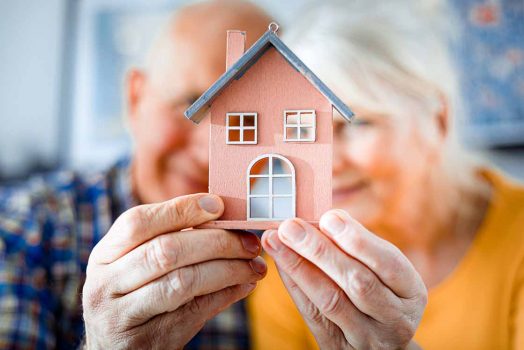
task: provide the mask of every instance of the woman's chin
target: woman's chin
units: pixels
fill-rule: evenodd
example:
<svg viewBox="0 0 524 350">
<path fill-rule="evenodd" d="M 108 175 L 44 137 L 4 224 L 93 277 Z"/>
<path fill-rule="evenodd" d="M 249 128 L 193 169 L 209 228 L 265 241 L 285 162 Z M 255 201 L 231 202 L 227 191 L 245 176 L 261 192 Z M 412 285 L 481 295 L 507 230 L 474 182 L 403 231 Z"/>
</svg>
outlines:
<svg viewBox="0 0 524 350">
<path fill-rule="evenodd" d="M 337 201 L 333 197 L 333 207 L 345 210 L 356 220 L 365 226 L 373 223 L 377 221 L 379 210 L 377 206 L 368 199 L 363 196 L 360 198 L 353 197 L 349 198 L 347 197 L 344 199 Z"/>
</svg>

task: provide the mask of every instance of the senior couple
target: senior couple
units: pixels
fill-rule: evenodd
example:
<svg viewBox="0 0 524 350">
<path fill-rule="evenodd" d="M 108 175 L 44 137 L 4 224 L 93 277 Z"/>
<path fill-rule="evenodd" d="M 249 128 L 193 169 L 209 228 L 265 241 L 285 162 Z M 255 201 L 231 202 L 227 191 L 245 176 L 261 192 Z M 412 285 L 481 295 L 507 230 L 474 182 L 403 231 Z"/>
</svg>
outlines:
<svg viewBox="0 0 524 350">
<path fill-rule="evenodd" d="M 317 229 L 298 218 L 283 221 L 277 230 L 265 231 L 260 241 L 254 234 L 215 229 L 187 229 L 218 218 L 225 208 L 219 197 L 207 194 L 207 130 L 184 120 L 183 111 L 225 71 L 225 32 L 229 29 L 247 30 L 248 46 L 263 34 L 272 18 L 250 2 L 238 0 L 200 2 L 180 9 L 165 26 L 148 53 L 144 67 L 129 70 L 125 87 L 127 121 L 135 144 L 131 159 L 120 161 L 105 172 L 90 175 L 62 172 L 32 179 L 20 187 L 0 189 L 0 348 L 32 349 L 85 347 L 91 349 L 143 348 L 206 349 L 348 349 L 381 348 L 468 349 L 524 349 L 524 190 L 472 156 L 457 141 L 455 124 L 463 115 L 457 79 L 444 34 L 446 10 L 419 1 L 397 0 L 385 2 L 364 0 L 315 2 L 284 30 L 283 41 L 357 114 L 353 125 L 335 117 L 333 187 L 334 209 L 324 213 Z"/>
</svg>

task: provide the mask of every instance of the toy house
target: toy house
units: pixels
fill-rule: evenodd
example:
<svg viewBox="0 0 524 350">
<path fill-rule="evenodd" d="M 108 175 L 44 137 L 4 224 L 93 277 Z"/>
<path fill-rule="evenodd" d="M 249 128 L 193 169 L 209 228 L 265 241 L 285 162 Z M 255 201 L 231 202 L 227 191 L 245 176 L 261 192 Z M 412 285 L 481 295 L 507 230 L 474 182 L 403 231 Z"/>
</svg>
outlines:
<svg viewBox="0 0 524 350">
<path fill-rule="evenodd" d="M 321 215 L 331 208 L 332 190 L 332 150 L 333 108 L 349 122 L 354 114 L 323 82 L 319 80 L 277 36 L 278 25 L 271 23 L 267 32 L 244 53 L 245 37 L 246 33 L 241 31 L 227 31 L 226 72 L 201 96 L 186 111 L 184 116 L 196 123 L 209 118 L 210 131 L 209 156 L 209 192 L 221 196 L 225 204 L 225 210 L 220 220 L 208 223 L 205 227 L 217 227 L 229 229 L 265 229 L 277 227 L 279 222 L 289 217 L 298 217 L 316 224 Z"/>
</svg>

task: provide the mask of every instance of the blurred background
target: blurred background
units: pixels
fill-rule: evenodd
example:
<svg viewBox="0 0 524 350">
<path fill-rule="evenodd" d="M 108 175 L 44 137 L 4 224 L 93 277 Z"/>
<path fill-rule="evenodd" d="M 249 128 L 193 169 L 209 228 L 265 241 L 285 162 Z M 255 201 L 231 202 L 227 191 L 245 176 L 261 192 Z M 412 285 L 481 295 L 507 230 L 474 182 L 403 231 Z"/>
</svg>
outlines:
<svg viewBox="0 0 524 350">
<path fill-rule="evenodd" d="M 132 148 L 123 122 L 122 93 L 123 74 L 130 65 L 141 64 L 142 56 L 159 27 L 170 12 L 178 7 L 192 1 L 174 0 L 0 0 L 0 181 L 8 182 L 25 177 L 30 173 L 50 170 L 61 167 L 84 169 L 103 168 Z M 453 3 L 464 33 L 454 52 L 463 75 L 464 97 L 469 104 L 470 114 L 460 134 L 469 147 L 483 150 L 494 164 L 512 177 L 524 180 L 524 0 L 461 0 Z M 254 1 L 274 16 L 283 29 L 304 2 L 299 0 L 260 0 Z"/>
</svg>

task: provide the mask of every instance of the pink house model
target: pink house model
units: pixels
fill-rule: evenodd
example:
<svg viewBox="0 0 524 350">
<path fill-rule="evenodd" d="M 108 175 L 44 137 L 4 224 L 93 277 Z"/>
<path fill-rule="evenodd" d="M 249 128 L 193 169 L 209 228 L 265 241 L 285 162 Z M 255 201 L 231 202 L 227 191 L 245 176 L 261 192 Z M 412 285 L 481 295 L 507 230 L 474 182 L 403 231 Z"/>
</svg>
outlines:
<svg viewBox="0 0 524 350">
<path fill-rule="evenodd" d="M 320 81 L 276 35 L 278 25 L 272 23 L 266 33 L 244 54 L 246 32 L 228 31 L 226 71 L 215 83 L 186 110 L 185 116 L 197 124 L 208 117 L 210 123 L 209 168 L 209 192 L 221 196 L 225 204 L 225 210 L 220 220 L 208 223 L 205 227 L 217 227 L 229 229 L 265 229 L 278 227 L 279 222 L 287 218 L 298 217 L 316 224 L 323 213 L 332 207 L 332 129 L 333 107 L 349 122 L 353 116 L 352 111 Z"/>
</svg>

